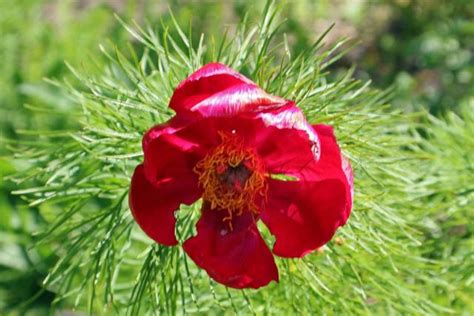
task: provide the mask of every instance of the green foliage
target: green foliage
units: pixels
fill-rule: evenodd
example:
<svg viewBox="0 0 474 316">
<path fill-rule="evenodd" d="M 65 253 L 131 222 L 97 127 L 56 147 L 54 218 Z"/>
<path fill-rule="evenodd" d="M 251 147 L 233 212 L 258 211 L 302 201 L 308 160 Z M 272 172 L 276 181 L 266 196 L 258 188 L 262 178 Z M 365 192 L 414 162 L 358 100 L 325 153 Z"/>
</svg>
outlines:
<svg viewBox="0 0 474 316">
<path fill-rule="evenodd" d="M 40 247 L 35 249 L 31 249 L 32 239 L 30 233 L 38 227 L 38 214 L 16 200 L 9 200 L 5 191 L 0 191 L 0 311 L 12 309 L 22 310 L 20 306 L 32 297 L 37 296 L 34 304 L 30 304 L 29 309 L 34 310 L 38 313 L 45 310 L 50 304 L 54 295 L 49 292 L 41 292 L 41 282 L 46 277 L 48 268 L 47 261 L 42 259 L 48 257 L 49 253 L 48 248 Z M 11 163 L 0 158 L 0 188 L 4 188 L 6 192 L 12 190 L 16 187 L 2 178 L 14 173 L 15 171 Z"/>
<path fill-rule="evenodd" d="M 264 7 L 259 25 L 249 29 L 250 22 L 244 20 L 234 32 L 230 31 L 223 39 L 202 36 L 183 31 L 173 17 L 159 28 L 124 25 L 138 42 L 125 52 L 113 47 L 102 49 L 108 66 L 94 71 L 71 69 L 79 85 L 55 81 L 51 82 L 75 107 L 72 125 L 81 127 L 70 131 L 31 131 L 28 138 L 15 147 L 16 157 L 27 165 L 14 179 L 21 188 L 14 193 L 24 196 L 31 207 L 41 206 L 41 215 L 49 224 L 36 239 L 37 247 L 53 247 L 55 264 L 44 281 L 44 288 L 56 294 L 55 303 L 62 308 L 76 308 L 99 314 L 173 314 L 177 313 L 294 314 L 367 314 L 431 314 L 467 310 L 473 265 L 467 260 L 472 254 L 472 219 L 467 207 L 472 204 L 472 176 L 462 170 L 472 170 L 472 163 L 460 136 L 472 140 L 472 104 L 466 104 L 465 122 L 455 116 L 447 124 L 433 118 L 414 132 L 412 125 L 422 116 L 404 114 L 387 105 L 388 94 L 371 88 L 368 83 L 353 79 L 352 69 L 334 77 L 328 68 L 339 60 L 349 45 L 343 41 L 325 47 L 324 34 L 311 46 L 295 54 L 281 32 L 278 11 L 271 5 Z M 194 70 L 209 61 L 221 61 L 247 75 L 269 92 L 296 101 L 311 121 L 333 125 L 345 153 L 351 158 L 355 171 L 355 209 L 347 225 L 338 231 L 337 237 L 320 251 L 299 260 L 277 259 L 281 282 L 259 290 L 233 291 L 215 283 L 185 255 L 180 247 L 163 247 L 155 244 L 144 235 L 133 220 L 128 208 L 127 193 L 133 168 L 142 161 L 141 138 L 147 129 L 170 118 L 173 113 L 166 107 L 175 86 Z M 190 236 L 199 214 L 199 205 L 182 208 L 178 215 L 177 233 L 181 242 Z M 437 232 L 461 225 L 465 233 L 443 234 Z M 44 108 L 31 108 L 44 117 Z M 269 243 L 273 239 L 267 231 L 265 237 Z M 447 215 L 444 223 L 436 218 Z M 88 63 L 97 63 L 97 56 Z"/>
<path fill-rule="evenodd" d="M 425 218 L 425 257 L 446 262 L 441 272 L 447 283 L 448 287 L 432 289 L 443 293 L 435 298 L 440 304 L 457 306 L 457 308 L 468 307 L 474 312 L 472 304 L 474 297 L 472 289 L 474 270 L 474 227 L 473 223 L 474 195 L 474 163 L 472 152 L 474 145 L 474 100 L 461 104 L 459 110 L 460 114 L 447 113 L 445 119 L 436 118 L 432 116 L 427 117 L 429 124 L 421 124 L 419 132 L 414 135 L 419 141 L 419 147 L 424 153 L 423 161 L 419 167 L 418 174 L 420 178 L 414 187 L 410 190 L 413 197 L 413 202 L 418 208 L 429 211 L 430 216 Z"/>
<path fill-rule="evenodd" d="M 7 1 L 0 1 L 0 27 L 2 39 L 0 43 L 0 57 L 2 61 L 0 65 L 0 131 L 2 136 L 14 136 L 19 130 L 27 128 L 46 128 L 63 129 L 68 121 L 66 115 L 46 120 L 42 117 L 26 111 L 25 107 L 40 106 L 49 110 L 53 113 L 67 113 L 70 105 L 67 99 L 50 86 L 43 82 L 43 77 L 54 78 L 61 78 L 69 74 L 63 60 L 79 64 L 83 61 L 85 52 L 102 40 L 105 34 L 109 34 L 114 26 L 109 18 L 110 12 L 106 7 L 98 7 L 80 16 L 74 11 L 74 1 L 65 1 L 58 3 L 43 1 L 24 1 L 17 1 L 14 5 Z M 50 107 L 53 102 L 55 107 Z M 121 39 L 117 35 L 116 40 Z"/>
<path fill-rule="evenodd" d="M 49 244 L 32 250 L 33 239 L 32 233 L 41 229 L 45 222 L 37 207 L 29 207 L 18 197 L 9 193 L 17 188 L 15 183 L 3 180 L 25 166 L 23 161 L 15 157 L 7 156 L 9 147 L 17 142 L 18 138 L 36 140 L 36 131 L 41 130 L 50 135 L 55 133 L 45 131 L 64 130 L 79 125 L 74 114 L 73 103 L 60 90 L 44 82 L 44 77 L 55 78 L 64 78 L 79 85 L 65 65 L 64 59 L 79 66 L 86 58 L 86 54 L 94 55 L 96 64 L 104 63 L 105 57 L 99 54 L 98 44 L 107 36 L 120 43 L 129 35 L 112 16 L 113 9 L 105 4 L 93 6 L 87 10 L 79 11 L 76 1 L 19 0 L 13 2 L 0 0 L 0 105 L 0 312 L 15 310 L 21 313 L 29 311 L 35 314 L 47 313 L 54 296 L 51 292 L 40 292 L 42 288 L 41 283 L 54 261 Z M 51 205 L 45 204 L 40 206 L 43 212 L 50 212 Z M 94 67 L 88 63 L 89 72 L 100 71 L 101 67 Z M 123 12 L 130 16 L 132 6 Z M 33 134 L 25 129 L 36 130 Z"/>
</svg>

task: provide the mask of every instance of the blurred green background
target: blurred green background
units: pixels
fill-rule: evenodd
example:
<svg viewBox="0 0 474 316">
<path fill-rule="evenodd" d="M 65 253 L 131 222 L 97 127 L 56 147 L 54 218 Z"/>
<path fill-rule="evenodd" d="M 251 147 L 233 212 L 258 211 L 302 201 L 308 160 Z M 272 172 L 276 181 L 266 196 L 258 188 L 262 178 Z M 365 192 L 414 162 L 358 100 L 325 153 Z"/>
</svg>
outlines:
<svg viewBox="0 0 474 316">
<path fill-rule="evenodd" d="M 10 194 L 16 183 L 9 178 L 22 165 L 8 150 L 19 139 L 28 140 L 28 130 L 66 130 L 75 128 L 74 111 L 67 97 L 43 79 L 65 79 L 73 85 L 79 85 L 66 66 L 66 62 L 77 68 L 86 67 L 89 73 L 100 72 L 105 62 L 98 45 L 110 42 L 124 50 L 132 38 L 113 15 L 117 14 L 125 20 L 136 19 L 139 23 L 146 20 L 160 28 L 170 22 L 169 7 L 182 26 L 191 23 L 196 40 L 203 33 L 221 36 L 223 26 L 231 28 L 248 14 L 249 19 L 256 18 L 262 3 L 255 4 L 250 1 L 166 1 L 128 0 L 104 1 L 82 0 L 71 1 L 23 0 L 12 1 L 0 0 L 0 230 L 0 313 L 47 313 L 55 295 L 49 292 L 41 292 L 41 282 L 55 258 L 48 247 L 32 248 L 33 236 L 45 223 L 41 215 L 44 210 L 29 207 L 17 196 Z M 472 119 L 474 96 L 473 78 L 474 74 L 474 5 L 469 1 L 412 1 L 408 0 L 388 1 L 354 0 L 328 1 L 295 0 L 288 2 L 283 13 L 288 21 L 282 27 L 294 52 L 303 50 L 334 22 L 334 27 L 326 40 L 330 42 L 342 37 L 349 37 L 359 44 L 331 69 L 334 73 L 355 66 L 355 76 L 362 79 L 371 79 L 375 87 L 393 89 L 393 105 L 407 112 L 427 110 L 439 118 L 438 124 L 445 124 L 447 112 L 463 113 Z M 441 226 L 441 230 L 453 232 L 448 239 L 434 235 L 439 241 L 440 252 L 449 255 L 461 247 L 469 252 L 471 233 L 462 223 L 453 227 Z M 30 109 L 47 108 L 43 113 Z M 94 65 L 88 56 L 94 56 Z"/>
</svg>

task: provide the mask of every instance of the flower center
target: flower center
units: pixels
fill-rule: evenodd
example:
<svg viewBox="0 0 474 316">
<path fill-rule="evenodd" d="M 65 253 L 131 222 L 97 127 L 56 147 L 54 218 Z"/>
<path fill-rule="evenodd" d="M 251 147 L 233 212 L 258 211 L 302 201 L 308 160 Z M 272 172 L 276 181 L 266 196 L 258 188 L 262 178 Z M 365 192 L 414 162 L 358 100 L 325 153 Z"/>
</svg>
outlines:
<svg viewBox="0 0 474 316">
<path fill-rule="evenodd" d="M 233 215 L 240 215 L 246 211 L 258 214 L 267 194 L 267 185 L 264 170 L 264 166 L 253 149 L 245 146 L 241 138 L 234 134 L 224 133 L 219 133 L 222 141 L 219 145 L 212 150 L 200 161 L 196 165 L 194 170 L 199 176 L 199 183 L 203 189 L 203 201 L 210 203 L 211 209 L 216 209 L 227 210 L 229 214 L 224 220 L 231 220 Z"/>
</svg>

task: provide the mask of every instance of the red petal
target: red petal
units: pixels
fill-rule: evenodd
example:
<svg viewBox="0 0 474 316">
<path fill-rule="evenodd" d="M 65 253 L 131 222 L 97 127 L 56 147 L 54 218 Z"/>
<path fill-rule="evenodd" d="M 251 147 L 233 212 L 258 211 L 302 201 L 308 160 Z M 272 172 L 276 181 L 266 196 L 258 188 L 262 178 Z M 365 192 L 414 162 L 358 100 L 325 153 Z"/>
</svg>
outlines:
<svg viewBox="0 0 474 316">
<path fill-rule="evenodd" d="M 286 106 L 266 112 L 257 114 L 259 115 L 267 126 L 273 126 L 280 129 L 288 129 L 301 131 L 305 133 L 304 138 L 310 145 L 315 160 L 318 160 L 320 155 L 320 147 L 318 135 L 313 128 L 307 121 L 302 111 L 292 102 L 288 102 Z"/>
<path fill-rule="evenodd" d="M 148 147 L 152 141 L 158 138 L 163 135 L 174 134 L 178 131 L 189 125 L 191 121 L 186 119 L 186 116 L 174 116 L 173 118 L 166 122 L 162 124 L 157 125 L 149 129 L 145 134 L 142 141 L 143 150 L 146 152 Z"/>
<path fill-rule="evenodd" d="M 211 210 L 203 208 L 202 215 L 197 224 L 197 235 L 187 240 L 183 245 L 184 249 L 197 265 L 205 270 L 209 276 L 218 282 L 232 288 L 258 288 L 266 285 L 273 280 L 278 281 L 278 271 L 271 253 L 258 231 L 252 215 L 248 213 L 232 218 L 233 229 L 231 231 L 228 223 L 222 220 L 228 213 L 222 210 Z"/>
<path fill-rule="evenodd" d="M 318 124 L 320 125 L 313 125 L 313 127 L 318 134 L 321 146 L 321 155 L 320 159 L 316 165 L 312 170 L 316 175 L 318 179 L 340 179 L 345 184 L 346 192 L 346 199 L 347 203 L 346 208 L 346 218 L 348 218 L 352 209 L 353 191 L 353 172 L 350 163 L 346 158 L 342 156 L 341 152 L 334 135 L 333 128 L 328 125 Z"/>
<path fill-rule="evenodd" d="M 212 95 L 195 104 L 190 110 L 197 112 L 206 117 L 219 116 L 230 116 L 244 112 L 259 112 L 261 111 L 284 106 L 288 102 L 283 99 L 268 94 L 254 84 L 239 84 L 228 88 Z"/>
<path fill-rule="evenodd" d="M 259 109 L 283 106 L 288 102 L 283 99 L 270 95 L 265 92 L 249 79 L 232 69 L 218 63 L 211 63 L 206 65 L 192 74 L 177 87 L 170 101 L 170 107 L 175 110 L 178 114 L 191 111 L 199 113 L 204 116 L 220 116 L 231 115 L 246 111 L 246 112 L 259 110 Z"/>
<path fill-rule="evenodd" d="M 266 167 L 266 171 L 271 174 L 281 174 L 290 175 L 302 179 L 306 179 L 311 178 L 311 169 L 307 167 L 313 165 L 317 162 L 319 154 L 319 143 L 317 134 L 307 122 L 300 110 L 293 105 L 288 105 L 283 108 L 266 112 L 244 116 L 240 120 L 240 125 L 245 128 L 236 129 L 246 140 L 247 145 L 255 148 L 258 154 L 263 160 Z M 238 115 L 232 120 L 237 121 Z"/>
<path fill-rule="evenodd" d="M 283 181 L 269 180 L 268 205 L 261 215 L 262 219 L 276 239 L 273 251 L 276 255 L 283 257 L 301 257 L 325 244 L 332 238 L 338 227 L 344 224 L 347 218 L 345 210 L 346 202 L 346 194 L 344 184 L 338 180 L 327 180 L 319 182 Z"/>
<path fill-rule="evenodd" d="M 174 212 L 178 209 L 180 204 L 191 204 L 197 200 L 200 196 L 200 192 L 197 187 L 197 183 L 195 179 L 189 178 L 184 178 L 172 179 L 157 186 L 154 186 L 145 178 L 143 165 L 139 165 L 135 170 L 132 179 L 129 195 L 129 202 L 132 213 L 137 222 L 146 234 L 160 244 L 171 246 L 177 244 L 175 233 L 175 221 Z"/>
<path fill-rule="evenodd" d="M 282 174 L 296 177 L 297 179 L 304 180 L 312 177 L 312 171 L 308 166 L 314 165 L 317 161 L 313 153 L 311 145 L 306 134 L 300 130 L 292 129 L 281 129 L 273 127 L 267 127 L 255 136 L 253 145 L 257 150 L 259 156 L 264 162 L 267 173 L 273 175 Z"/>
<path fill-rule="evenodd" d="M 203 157 L 205 153 L 199 143 L 188 139 L 181 132 L 191 125 L 191 124 L 181 122 L 176 119 L 172 119 L 164 124 L 156 126 L 148 131 L 143 138 L 144 161 L 145 175 L 150 182 L 157 185 L 162 181 L 168 181 L 172 179 L 186 178 L 195 179 L 197 184 L 197 177 L 193 170 L 196 163 Z"/>
<path fill-rule="evenodd" d="M 347 180 L 346 185 L 346 191 L 348 194 L 346 208 L 347 216 L 348 218 L 352 209 L 353 203 L 354 189 L 353 185 L 354 181 L 353 171 L 351 165 L 349 161 L 346 157 L 342 156 L 342 167 Z"/>
<path fill-rule="evenodd" d="M 241 84 L 252 84 L 252 82 L 241 74 L 226 66 L 218 63 L 209 63 L 192 74 L 178 85 L 170 101 L 170 107 L 178 113 L 184 111 L 189 110 L 196 104 L 209 96 L 226 89 L 234 85 Z"/>
</svg>

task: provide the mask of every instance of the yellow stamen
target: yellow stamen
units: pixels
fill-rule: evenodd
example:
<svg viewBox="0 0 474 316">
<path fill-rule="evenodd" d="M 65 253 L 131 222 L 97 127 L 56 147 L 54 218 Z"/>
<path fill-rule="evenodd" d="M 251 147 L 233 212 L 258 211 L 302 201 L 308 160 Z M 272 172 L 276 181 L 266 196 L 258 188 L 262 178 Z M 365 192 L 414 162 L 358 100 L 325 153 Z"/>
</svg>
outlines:
<svg viewBox="0 0 474 316">
<path fill-rule="evenodd" d="M 267 184 L 263 164 L 253 149 L 245 146 L 242 140 L 237 135 L 224 133 L 219 133 L 222 141 L 219 145 L 212 150 L 200 161 L 196 165 L 194 170 L 199 176 L 199 182 L 203 189 L 203 199 L 210 203 L 211 209 L 227 210 L 228 216 L 224 217 L 223 221 L 229 221 L 230 228 L 232 229 L 231 221 L 234 215 L 239 216 L 248 210 L 254 214 L 259 214 L 261 205 L 256 205 L 260 201 L 264 201 L 267 193 Z"/>
</svg>

